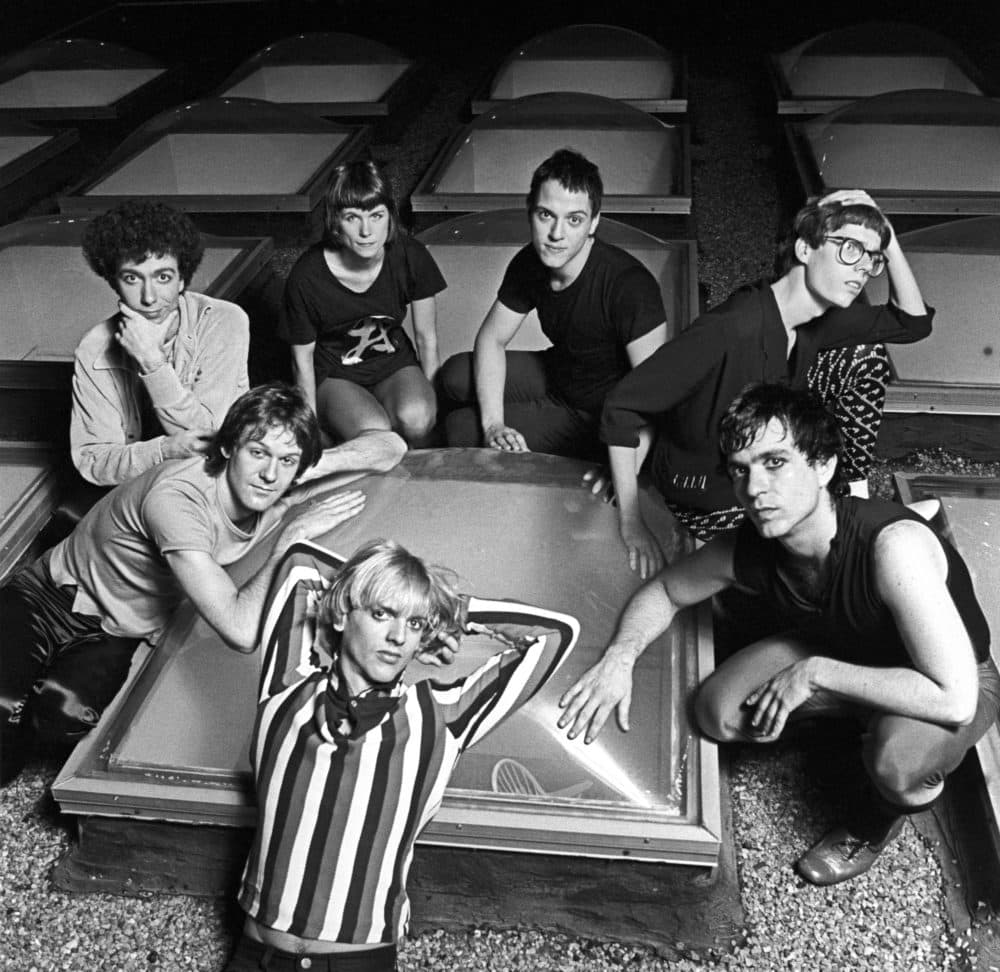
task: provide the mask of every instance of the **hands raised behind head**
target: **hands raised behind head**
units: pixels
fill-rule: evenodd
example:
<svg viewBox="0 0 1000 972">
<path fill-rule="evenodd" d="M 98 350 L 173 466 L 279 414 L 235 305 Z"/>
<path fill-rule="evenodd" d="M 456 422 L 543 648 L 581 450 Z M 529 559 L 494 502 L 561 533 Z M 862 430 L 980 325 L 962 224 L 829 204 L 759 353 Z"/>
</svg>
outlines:
<svg viewBox="0 0 1000 972">
<path fill-rule="evenodd" d="M 762 741 L 773 741 L 779 737 L 790 715 L 811 697 L 814 691 L 809 666 L 810 659 L 804 659 L 790 665 L 773 676 L 748 695 L 742 704 L 744 708 L 753 710 L 750 717 L 751 731 Z"/>
<path fill-rule="evenodd" d="M 558 720 L 559 729 L 569 727 L 568 737 L 572 740 L 585 731 L 584 742 L 589 744 L 598 736 L 611 712 L 615 709 L 620 729 L 628 732 L 632 685 L 632 673 L 636 656 L 630 650 L 611 645 L 607 650 L 601 660 L 586 672 L 560 697 L 559 706 L 565 710 Z"/>
<path fill-rule="evenodd" d="M 460 637 L 448 632 L 442 632 L 436 636 L 434 640 L 422 648 L 418 655 L 418 660 L 423 663 L 437 667 L 449 665 L 453 662 L 460 648 Z"/>
<path fill-rule="evenodd" d="M 484 441 L 488 447 L 502 451 L 521 452 L 526 452 L 530 451 L 522 434 L 517 430 L 502 423 L 497 423 L 484 430 Z"/>
<path fill-rule="evenodd" d="M 844 206 L 857 205 L 862 205 L 870 207 L 878 211 L 889 226 L 892 236 L 890 243 L 895 241 L 895 233 L 890 222 L 883 212 L 878 204 L 866 190 L 858 189 L 844 189 L 831 192 L 819 200 L 820 205 L 831 203 L 838 203 Z"/>
<path fill-rule="evenodd" d="M 162 366 L 166 360 L 162 347 L 162 341 L 179 317 L 179 312 L 176 308 L 163 323 L 155 323 L 150 321 L 140 313 L 127 306 L 123 301 L 118 302 L 119 315 L 116 339 L 122 347 L 137 363 L 142 373 L 147 374 Z"/>
<path fill-rule="evenodd" d="M 853 205 L 864 205 L 881 211 L 879 206 L 866 190 L 860 189 L 843 189 L 833 191 L 820 199 L 819 204 L 839 203 L 844 206 Z"/>
<path fill-rule="evenodd" d="M 195 428 L 177 432 L 165 437 L 161 445 L 161 451 L 164 459 L 183 458 L 193 455 L 206 453 L 215 433 L 211 428 Z"/>
<path fill-rule="evenodd" d="M 281 531 L 280 543 L 287 546 L 301 540 L 309 540 L 326 533 L 345 521 L 357 515 L 363 510 L 366 500 L 365 494 L 359 490 L 334 492 L 300 502 L 294 505 L 292 515 Z M 291 505 L 287 500 L 283 499 L 278 502 L 285 505 L 280 512 L 285 513 Z"/>
</svg>

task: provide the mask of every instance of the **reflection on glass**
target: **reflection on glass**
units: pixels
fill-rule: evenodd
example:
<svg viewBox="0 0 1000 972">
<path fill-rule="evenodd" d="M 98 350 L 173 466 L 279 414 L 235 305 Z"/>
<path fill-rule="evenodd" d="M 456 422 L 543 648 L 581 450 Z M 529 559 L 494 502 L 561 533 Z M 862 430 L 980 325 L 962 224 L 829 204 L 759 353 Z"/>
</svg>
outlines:
<svg viewBox="0 0 1000 972">
<path fill-rule="evenodd" d="M 461 758 L 445 798 L 445 813 L 465 832 L 475 833 L 482 809 L 503 813 L 502 825 L 491 816 L 491 840 L 517 841 L 518 827 L 530 827 L 533 814 L 570 813 L 566 830 L 581 853 L 607 852 L 621 837 L 608 837 L 619 827 L 649 827 L 646 843 L 651 845 L 655 827 L 697 823 L 700 809 L 697 744 L 686 721 L 685 701 L 700 676 L 698 636 L 693 617 L 685 613 L 640 659 L 635 678 L 631 732 L 623 733 L 611 718 L 599 739 L 589 746 L 557 729 L 559 696 L 604 652 L 622 607 L 638 582 L 621 557 L 608 556 L 617 538 L 616 511 L 579 486 L 585 464 L 535 454 L 515 456 L 486 450 L 435 450 L 410 454 L 397 471 L 361 481 L 368 500 L 363 514 L 316 541 L 343 557 L 374 536 L 392 537 L 423 557 L 456 570 L 463 590 L 483 596 L 507 598 L 573 614 L 581 623 L 581 638 L 575 651 L 538 696 Z M 105 747 L 108 771 L 120 778 L 126 793 L 134 781 L 155 781 L 166 798 L 171 787 L 189 788 L 188 805 L 211 804 L 223 790 L 242 792 L 248 789 L 247 743 L 253 720 L 259 658 L 229 651 L 190 609 L 178 613 Z M 455 663 L 446 671 L 414 663 L 405 677 L 411 682 L 426 677 L 449 680 L 469 672 L 503 646 L 484 634 L 467 635 Z M 670 558 L 678 555 L 684 543 L 663 506 L 644 495 L 645 514 Z M 265 552 L 258 550 L 238 570 L 249 573 Z M 166 721 L 174 728 L 166 738 L 161 730 Z"/>
</svg>

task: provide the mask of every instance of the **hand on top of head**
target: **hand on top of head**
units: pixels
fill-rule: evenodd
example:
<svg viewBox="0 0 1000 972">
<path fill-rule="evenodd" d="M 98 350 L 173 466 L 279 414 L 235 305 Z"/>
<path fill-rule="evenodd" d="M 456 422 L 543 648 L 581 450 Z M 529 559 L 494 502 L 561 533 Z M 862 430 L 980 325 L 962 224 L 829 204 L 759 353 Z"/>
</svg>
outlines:
<svg viewBox="0 0 1000 972">
<path fill-rule="evenodd" d="M 832 203 L 838 203 L 843 206 L 861 205 L 868 206 L 881 212 L 881 208 L 866 190 L 860 189 L 842 189 L 830 193 L 820 199 L 819 204 L 824 205 Z"/>
</svg>

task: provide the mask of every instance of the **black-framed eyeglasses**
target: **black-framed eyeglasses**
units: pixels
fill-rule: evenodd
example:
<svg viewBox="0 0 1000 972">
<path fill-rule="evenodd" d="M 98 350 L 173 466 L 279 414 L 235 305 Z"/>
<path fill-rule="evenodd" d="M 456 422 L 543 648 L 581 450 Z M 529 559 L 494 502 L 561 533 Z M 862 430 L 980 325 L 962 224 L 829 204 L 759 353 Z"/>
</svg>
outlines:
<svg viewBox="0 0 1000 972">
<path fill-rule="evenodd" d="M 868 272 L 870 277 L 877 277 L 884 271 L 888 259 L 882 251 L 866 249 L 859 241 L 851 237 L 830 235 L 823 237 L 824 241 L 838 243 L 837 258 L 842 264 L 849 266 L 855 266 L 867 255 L 870 261 Z"/>
</svg>

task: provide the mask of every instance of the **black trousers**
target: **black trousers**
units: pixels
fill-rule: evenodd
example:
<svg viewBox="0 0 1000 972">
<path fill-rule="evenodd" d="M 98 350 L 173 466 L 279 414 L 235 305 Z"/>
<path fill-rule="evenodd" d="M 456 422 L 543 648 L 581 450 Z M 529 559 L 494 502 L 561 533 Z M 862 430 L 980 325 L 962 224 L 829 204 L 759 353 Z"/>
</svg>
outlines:
<svg viewBox="0 0 1000 972">
<path fill-rule="evenodd" d="M 93 728 L 127 676 L 137 640 L 111 636 L 101 629 L 99 618 L 72 612 L 73 590 L 58 587 L 53 583 L 44 558 L 18 570 L 0 591 L 0 745 L 5 776 L 15 775 L 32 735 L 36 734 L 52 742 L 74 744 Z"/>
<path fill-rule="evenodd" d="M 573 407 L 551 392 L 546 369 L 546 352 L 506 351 L 506 378 L 503 397 L 505 424 L 522 433 L 530 451 L 590 460 L 606 461 L 606 448 L 600 441 L 598 433 L 599 415 Z M 478 447 L 483 445 L 480 417 L 475 388 L 473 354 L 464 352 L 447 359 L 438 376 L 447 445 L 454 447 Z"/>
<path fill-rule="evenodd" d="M 395 945 L 378 946 L 358 952 L 304 955 L 289 953 L 267 946 L 243 935 L 224 972 L 300 972 L 304 970 L 311 972 L 396 972 L 397 949 Z"/>
</svg>

